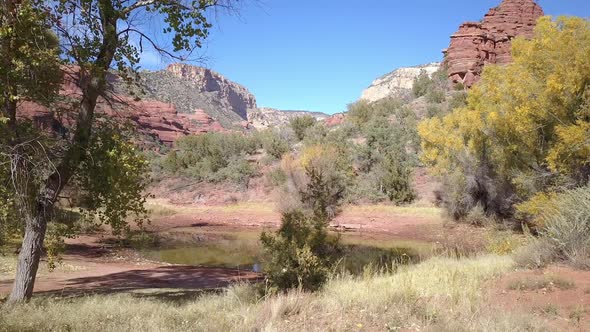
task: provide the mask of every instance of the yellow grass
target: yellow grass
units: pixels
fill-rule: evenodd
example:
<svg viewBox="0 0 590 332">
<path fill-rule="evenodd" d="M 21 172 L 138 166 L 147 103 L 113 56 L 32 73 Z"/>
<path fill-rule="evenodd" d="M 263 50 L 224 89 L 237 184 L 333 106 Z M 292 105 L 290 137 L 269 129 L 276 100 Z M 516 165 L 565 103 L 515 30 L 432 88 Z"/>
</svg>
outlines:
<svg viewBox="0 0 590 332">
<path fill-rule="evenodd" d="M 218 295 L 207 295 L 181 300 L 171 300 L 178 297 L 166 292 L 93 296 L 71 299 L 38 298 L 26 305 L 0 309 L 0 330 L 105 331 L 393 331 L 401 330 L 425 331 L 540 331 L 544 328 L 538 318 L 514 312 L 506 312 L 486 306 L 483 288 L 485 282 L 513 269 L 514 262 L 507 256 L 483 256 L 469 259 L 434 258 L 415 266 L 403 267 L 394 274 L 375 274 L 362 277 L 342 277 L 331 280 L 322 291 L 311 294 L 296 291 L 259 300 L 252 286 L 244 285 L 235 286 Z"/>
<path fill-rule="evenodd" d="M 200 213 L 209 212 L 230 213 L 241 212 L 239 211 L 248 212 L 273 213 L 275 209 L 273 203 L 253 202 L 241 202 L 236 204 L 216 205 L 180 205 L 172 204 L 163 199 L 154 199 L 147 202 L 147 206 L 148 210 L 157 212 L 166 211 L 169 215 L 176 214 Z"/>
</svg>

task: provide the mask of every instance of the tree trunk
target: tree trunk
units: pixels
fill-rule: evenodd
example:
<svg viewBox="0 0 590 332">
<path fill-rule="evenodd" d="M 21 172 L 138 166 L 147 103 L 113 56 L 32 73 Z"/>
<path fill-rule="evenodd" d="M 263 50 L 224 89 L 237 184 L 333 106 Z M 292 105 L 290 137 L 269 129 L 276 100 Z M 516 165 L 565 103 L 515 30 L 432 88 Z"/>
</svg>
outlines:
<svg viewBox="0 0 590 332">
<path fill-rule="evenodd" d="M 17 270 L 11 294 L 8 300 L 9 304 L 28 300 L 32 297 L 35 280 L 42 252 L 42 249 L 48 222 L 59 194 L 68 183 L 75 171 L 83 160 L 91 137 L 92 127 L 97 100 L 104 93 L 106 85 L 106 75 L 118 46 L 117 25 L 118 16 L 111 1 L 105 0 L 100 0 L 98 4 L 103 28 L 103 39 L 98 56 L 89 72 L 81 67 L 79 73 L 79 84 L 82 91 L 82 97 L 76 123 L 75 130 L 71 143 L 63 158 L 53 173 L 49 175 L 36 200 L 36 208 L 31 212 L 26 213 L 26 220 L 25 235 L 18 261 Z"/>
<path fill-rule="evenodd" d="M 39 214 L 36 216 L 27 216 L 26 221 L 25 234 L 20 253 L 19 253 L 17 269 L 12 291 L 7 303 L 14 303 L 28 300 L 32 297 L 35 280 L 42 252 L 43 243 L 47 226 L 47 221 L 44 214 Z"/>
</svg>

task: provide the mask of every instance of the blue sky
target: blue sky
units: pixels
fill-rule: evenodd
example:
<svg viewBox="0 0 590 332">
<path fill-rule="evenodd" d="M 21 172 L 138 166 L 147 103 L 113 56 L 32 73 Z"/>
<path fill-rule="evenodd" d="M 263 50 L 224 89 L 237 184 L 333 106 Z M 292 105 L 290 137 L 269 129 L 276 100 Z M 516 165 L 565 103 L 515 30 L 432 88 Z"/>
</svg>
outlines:
<svg viewBox="0 0 590 332">
<path fill-rule="evenodd" d="M 362 91 L 376 78 L 397 68 L 441 60 L 442 56 L 441 50 L 448 46 L 450 36 L 463 21 L 481 19 L 488 9 L 499 4 L 500 0 L 309 0 L 261 0 L 245 4 L 238 16 L 219 16 L 203 51 L 207 59 L 204 65 L 245 86 L 255 95 L 259 106 L 293 110 L 309 110 L 330 113 L 342 112 L 346 109 L 346 105 L 358 99 Z M 590 17 L 590 0 L 539 0 L 547 15 L 571 15 Z M 156 69 L 163 67 L 165 63 L 147 52 L 142 63 L 145 68 Z"/>
</svg>

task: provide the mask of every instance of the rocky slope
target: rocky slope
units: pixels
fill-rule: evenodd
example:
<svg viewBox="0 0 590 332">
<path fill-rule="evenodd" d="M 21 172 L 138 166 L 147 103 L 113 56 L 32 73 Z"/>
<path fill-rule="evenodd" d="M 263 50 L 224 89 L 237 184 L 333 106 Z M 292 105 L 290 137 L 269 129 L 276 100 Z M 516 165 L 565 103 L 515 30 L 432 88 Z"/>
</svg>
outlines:
<svg viewBox="0 0 590 332">
<path fill-rule="evenodd" d="M 362 93 L 361 99 L 370 102 L 374 102 L 389 97 L 403 98 L 410 95 L 414 80 L 420 73 L 423 69 L 430 75 L 435 72 L 440 68 L 440 63 L 435 62 L 432 63 L 410 67 L 405 67 L 399 68 L 379 78 L 372 82 L 371 86 L 364 90 Z"/>
<path fill-rule="evenodd" d="M 248 115 L 248 119 L 249 125 L 256 129 L 260 130 L 273 127 L 276 127 L 287 124 L 293 118 L 306 115 L 311 115 L 319 121 L 322 121 L 330 117 L 327 114 L 318 112 L 298 111 L 288 111 L 271 108 L 258 108 L 249 110 Z"/>
<path fill-rule="evenodd" d="M 100 116 L 107 116 L 124 121 L 130 121 L 136 125 L 138 132 L 149 137 L 158 142 L 170 145 L 179 138 L 186 135 L 225 130 L 218 122 L 201 109 L 195 109 L 188 113 L 178 113 L 175 105 L 158 100 L 145 98 L 138 100 L 121 93 L 114 93 L 108 101 L 101 97 L 97 102 L 96 112 Z M 30 102 L 19 103 L 19 117 L 32 120 L 35 125 L 41 129 L 61 131 L 74 125 L 75 114 L 76 110 L 55 112 L 55 110 Z M 77 100 L 81 99 L 82 94 L 78 84 L 79 76 L 78 67 L 64 67 L 64 80 L 59 94 L 67 100 Z M 114 75 L 109 75 L 109 81 L 116 90 L 120 90 L 119 78 Z M 60 105 L 55 105 L 55 109 L 67 110 L 71 105 L 63 101 Z"/>
<path fill-rule="evenodd" d="M 187 135 L 230 130 L 246 130 L 251 128 L 262 129 L 288 123 L 291 118 L 307 114 L 311 114 L 319 120 L 327 118 L 326 114 L 301 111 L 284 111 L 268 108 L 257 109 L 255 97 L 244 87 L 208 69 L 182 64 L 172 64 L 165 70 L 153 72 L 142 72 L 140 76 L 139 89 L 135 87 L 130 88 L 141 98 L 135 99 L 128 95 L 129 88 L 122 83 L 116 75 L 109 75 L 108 79 L 112 90 L 110 101 L 100 98 L 97 104 L 97 113 L 134 122 L 139 132 L 152 139 L 147 140 L 171 145 L 178 139 Z M 59 116 L 55 111 L 31 102 L 25 102 L 20 105 L 19 113 L 21 117 L 30 119 L 40 128 L 58 131 L 73 125 L 74 111 L 68 116 Z M 61 90 L 61 95 L 72 100 L 80 100 L 81 92 L 78 83 L 78 67 L 64 67 L 64 80 Z M 67 108 L 65 104 L 56 106 Z"/>
<path fill-rule="evenodd" d="M 200 109 L 220 123 L 225 128 L 231 129 L 243 127 L 248 117 L 248 111 L 257 107 L 255 98 L 244 86 L 240 85 L 209 69 L 185 64 L 171 64 L 165 70 L 141 73 L 141 84 L 145 93 L 144 98 L 154 99 L 173 104 L 180 113 L 190 114 L 196 109 Z"/>
<path fill-rule="evenodd" d="M 457 32 L 452 36 L 449 48 L 444 51 L 449 77 L 453 83 L 461 83 L 469 88 L 478 80 L 485 64 L 505 64 L 511 62 L 511 40 L 519 36 L 532 37 L 537 19 L 544 15 L 542 8 L 533 0 L 503 0 L 501 4 L 497 7 L 490 9 L 481 22 L 467 22 L 462 24 Z"/>
</svg>

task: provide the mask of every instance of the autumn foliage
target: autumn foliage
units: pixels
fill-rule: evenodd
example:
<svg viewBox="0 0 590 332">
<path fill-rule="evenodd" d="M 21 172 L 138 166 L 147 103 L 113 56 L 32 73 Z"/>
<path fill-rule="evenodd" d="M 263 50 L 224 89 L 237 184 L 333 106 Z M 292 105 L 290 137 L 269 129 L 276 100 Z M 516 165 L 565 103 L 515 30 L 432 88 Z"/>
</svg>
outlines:
<svg viewBox="0 0 590 332">
<path fill-rule="evenodd" d="M 590 23 L 585 19 L 573 17 L 561 17 L 554 20 L 550 17 L 544 17 L 539 20 L 533 40 L 518 38 L 513 42 L 513 63 L 505 66 L 487 65 L 480 81 L 469 93 L 467 106 L 459 108 L 442 118 L 434 118 L 423 121 L 419 126 L 423 149 L 422 160 L 436 174 L 443 178 L 453 190 L 443 190 L 443 192 L 459 192 L 456 198 L 443 198 L 447 204 L 463 205 L 454 216 L 460 218 L 473 207 L 481 204 L 488 214 L 510 216 L 514 215 L 514 206 L 544 193 L 585 185 L 590 177 L 590 64 Z"/>
</svg>

